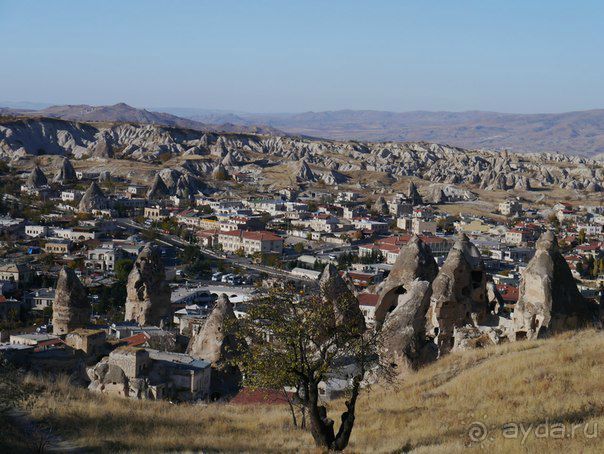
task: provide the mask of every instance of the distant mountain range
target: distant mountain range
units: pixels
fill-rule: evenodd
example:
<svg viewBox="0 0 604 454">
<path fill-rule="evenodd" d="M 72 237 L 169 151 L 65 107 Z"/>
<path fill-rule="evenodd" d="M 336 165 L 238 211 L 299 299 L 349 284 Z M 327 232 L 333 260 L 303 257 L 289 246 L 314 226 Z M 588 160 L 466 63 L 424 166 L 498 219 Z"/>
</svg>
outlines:
<svg viewBox="0 0 604 454">
<path fill-rule="evenodd" d="M 46 107 L 40 109 L 14 108 L 18 105 L 35 107 L 36 103 L 14 103 L 3 109 L 0 101 L 0 114 L 49 117 L 75 121 L 145 123 L 207 131 L 268 134 L 279 135 L 299 135 L 339 140 L 416 142 L 421 141 L 432 142 L 473 149 L 508 150 L 516 152 L 555 152 L 604 157 L 604 109 L 551 114 L 513 114 L 479 111 L 457 112 L 440 112 L 418 111 L 400 113 L 383 111 L 354 110 L 296 113 L 262 114 L 217 110 L 189 108 L 158 108 L 151 110 L 135 108 L 123 103 L 107 106 L 71 105 Z"/>
<path fill-rule="evenodd" d="M 70 121 L 105 123 L 111 123 L 120 122 L 129 123 L 152 124 L 171 127 L 191 129 L 201 131 L 273 134 L 285 134 L 271 127 L 264 127 L 251 125 L 233 124 L 226 122 L 222 124 L 211 124 L 187 118 L 183 118 L 169 113 L 151 111 L 144 109 L 135 108 L 124 103 L 119 103 L 114 105 L 106 106 L 76 105 L 62 105 L 52 106 L 40 109 L 33 109 L 9 107 L 0 107 L 0 114 L 18 116 L 55 118 Z M 24 105 L 29 103 L 18 103 Z"/>
<path fill-rule="evenodd" d="M 457 112 L 440 112 L 418 111 L 400 113 L 383 111 L 359 110 L 348 110 L 286 114 L 253 114 L 211 111 L 194 112 L 190 109 L 183 115 L 197 121 L 224 122 L 243 125 L 264 124 L 289 133 L 340 140 L 381 141 L 426 141 L 468 148 L 500 150 L 506 149 L 517 152 L 559 152 L 592 156 L 604 153 L 604 109 L 553 114 L 513 114 L 479 111 Z"/>
</svg>

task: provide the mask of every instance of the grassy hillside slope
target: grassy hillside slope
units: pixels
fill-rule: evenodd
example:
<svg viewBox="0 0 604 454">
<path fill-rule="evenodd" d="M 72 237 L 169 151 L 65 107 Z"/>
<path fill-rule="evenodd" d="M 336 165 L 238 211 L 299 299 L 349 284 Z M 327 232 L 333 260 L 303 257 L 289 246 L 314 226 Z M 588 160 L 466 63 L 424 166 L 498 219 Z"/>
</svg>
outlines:
<svg viewBox="0 0 604 454">
<path fill-rule="evenodd" d="M 496 452 L 604 452 L 604 332 L 585 331 L 567 334 L 547 340 L 514 343 L 481 350 L 452 354 L 412 375 L 394 389 L 374 388 L 360 400 L 356 424 L 348 451 L 353 452 L 460 452 L 469 449 Z M 63 381 L 48 385 L 30 377 L 29 381 L 44 391 L 28 403 L 33 417 L 50 425 L 65 438 L 91 451 L 145 451 L 184 450 L 277 452 L 314 450 L 311 438 L 306 432 L 292 429 L 286 406 L 237 406 L 228 404 L 203 406 L 174 405 L 164 402 L 143 402 L 124 400 L 89 394 L 86 390 L 73 388 Z M 468 431 L 473 422 L 474 431 L 474 441 Z"/>
</svg>

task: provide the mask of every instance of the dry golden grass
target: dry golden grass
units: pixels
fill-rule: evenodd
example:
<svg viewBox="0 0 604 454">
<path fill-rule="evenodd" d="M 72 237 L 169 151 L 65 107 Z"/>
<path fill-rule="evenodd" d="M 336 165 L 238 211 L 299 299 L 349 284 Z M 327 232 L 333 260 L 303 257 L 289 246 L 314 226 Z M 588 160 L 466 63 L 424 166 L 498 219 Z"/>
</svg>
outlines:
<svg viewBox="0 0 604 454">
<path fill-rule="evenodd" d="M 458 452 L 468 449 L 498 452 L 604 452 L 604 334 L 592 331 L 566 334 L 546 341 L 522 342 L 450 355 L 410 376 L 395 389 L 375 388 L 360 399 L 355 427 L 349 448 L 350 452 Z M 307 433 L 292 428 L 285 406 L 174 405 L 164 402 L 138 402 L 95 395 L 60 382 L 44 385 L 45 391 L 30 403 L 33 417 L 49 422 L 67 438 L 93 451 L 133 451 L 198 450 L 274 452 L 314 450 L 311 438 Z M 555 423 L 563 424 L 569 436 L 572 424 L 581 424 L 574 435 L 561 439 L 536 437 L 536 425 L 546 422 L 550 431 Z M 524 439 L 504 439 L 502 427 L 507 423 L 523 424 L 528 433 Z M 489 431 L 482 442 L 472 442 L 467 429 L 474 420 L 484 424 Z M 599 431 L 597 437 L 589 439 L 596 425 Z M 582 431 L 588 423 L 588 436 Z"/>
</svg>

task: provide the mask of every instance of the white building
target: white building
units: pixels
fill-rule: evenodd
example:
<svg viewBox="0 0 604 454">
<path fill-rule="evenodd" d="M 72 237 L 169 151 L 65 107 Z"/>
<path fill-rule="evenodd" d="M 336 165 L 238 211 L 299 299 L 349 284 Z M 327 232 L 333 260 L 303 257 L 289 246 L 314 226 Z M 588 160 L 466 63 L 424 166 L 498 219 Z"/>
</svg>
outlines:
<svg viewBox="0 0 604 454">
<path fill-rule="evenodd" d="M 522 210 L 522 205 L 519 201 L 515 200 L 510 200 L 499 203 L 499 209 L 500 213 L 505 216 L 511 216 L 521 214 Z"/>
<path fill-rule="evenodd" d="M 585 235 L 591 236 L 598 235 L 602 233 L 602 225 L 596 224 L 581 224 L 577 225 L 577 232 L 580 232 L 581 230 L 585 231 Z"/>
<path fill-rule="evenodd" d="M 273 253 L 282 254 L 284 240 L 279 236 L 267 231 L 248 231 L 234 230 L 236 231 L 220 232 L 218 235 L 218 242 L 226 252 L 237 252 L 241 250 L 247 255 L 258 253 Z"/>
<path fill-rule="evenodd" d="M 82 196 L 82 192 L 81 191 L 73 190 L 68 190 L 66 191 L 62 191 L 61 194 L 61 200 L 64 202 L 75 202 L 80 200 Z"/>
<path fill-rule="evenodd" d="M 37 237 L 46 237 L 48 234 L 49 230 L 47 226 L 37 225 L 28 225 L 26 226 L 25 227 L 25 234 L 30 237 L 36 238 Z"/>
</svg>

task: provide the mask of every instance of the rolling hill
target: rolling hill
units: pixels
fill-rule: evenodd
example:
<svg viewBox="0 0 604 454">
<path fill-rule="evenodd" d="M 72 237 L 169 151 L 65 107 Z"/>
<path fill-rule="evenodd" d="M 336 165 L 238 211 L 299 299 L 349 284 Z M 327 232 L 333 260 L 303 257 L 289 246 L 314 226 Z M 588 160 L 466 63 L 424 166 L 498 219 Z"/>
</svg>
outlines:
<svg viewBox="0 0 604 454">
<path fill-rule="evenodd" d="M 604 368 L 604 336 L 601 332 L 581 331 L 544 340 L 520 342 L 451 354 L 411 375 L 397 385 L 377 386 L 360 397 L 349 452 L 385 452 L 456 453 L 471 448 L 493 452 L 603 452 L 604 440 L 598 433 L 604 425 L 604 391 L 601 378 Z M 24 384 L 37 391 L 26 403 L 34 422 L 52 427 L 53 433 L 89 452 L 152 452 L 175 451 L 240 452 L 312 452 L 313 445 L 310 433 L 293 427 L 287 404 L 221 404 L 199 405 L 118 399 L 92 393 L 68 384 L 66 380 L 45 381 L 35 377 L 25 377 Z M 12 437 L 0 443 L 6 450 L 31 437 L 21 433 L 21 441 L 13 428 Z M 341 408 L 343 402 L 331 402 L 329 408 Z M 10 419 L 2 425 L 10 429 Z M 516 435 L 510 427 L 517 427 Z"/>
<path fill-rule="evenodd" d="M 222 122 L 225 124 L 210 124 L 162 112 L 157 112 L 136 108 L 124 103 L 120 103 L 108 106 L 74 105 L 58 105 L 36 110 L 30 109 L 0 108 L 0 114 L 34 118 L 52 118 L 70 121 L 101 123 L 125 123 L 150 124 L 177 128 L 190 129 L 199 131 L 273 134 L 282 132 L 270 127 L 264 127 L 251 124 L 247 125 L 237 125 L 230 122 Z"/>
</svg>

